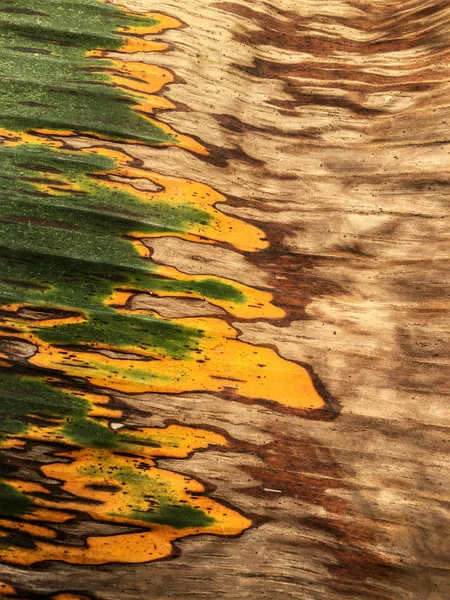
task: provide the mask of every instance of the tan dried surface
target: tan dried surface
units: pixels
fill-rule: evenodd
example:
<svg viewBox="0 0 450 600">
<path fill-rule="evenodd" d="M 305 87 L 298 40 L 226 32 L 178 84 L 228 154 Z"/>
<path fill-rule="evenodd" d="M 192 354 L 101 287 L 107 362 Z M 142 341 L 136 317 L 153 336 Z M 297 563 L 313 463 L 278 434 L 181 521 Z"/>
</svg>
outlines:
<svg viewBox="0 0 450 600">
<path fill-rule="evenodd" d="M 41 570 L 3 569 L 10 581 L 31 583 L 36 591 L 57 592 L 65 585 L 105 600 L 200 600 L 204 598 L 238 600 L 443 600 L 449 596 L 448 426 L 449 254 L 448 194 L 450 106 L 450 7 L 436 0 L 396 2 L 380 1 L 248 0 L 191 2 L 135 0 L 129 6 L 166 13 L 183 21 L 188 27 L 164 34 L 171 51 L 151 57 L 151 63 L 172 69 L 177 79 L 165 92 L 178 110 L 159 116 L 176 130 L 199 139 L 212 153 L 207 159 L 176 148 L 158 150 L 135 145 L 131 152 L 155 172 L 203 181 L 231 199 L 224 210 L 265 230 L 272 247 L 252 257 L 232 250 L 170 239 L 148 241 L 156 260 L 191 274 L 212 274 L 271 291 L 289 317 L 281 323 L 233 322 L 244 342 L 275 347 L 281 356 L 309 364 L 342 409 L 336 421 L 314 421 L 205 394 L 151 395 L 130 404 L 153 415 L 135 417 L 140 424 L 180 423 L 218 429 L 232 437 L 230 450 L 199 454 L 182 464 L 182 471 L 216 489 L 211 495 L 242 510 L 256 525 L 236 540 L 200 536 L 178 542 L 183 554 L 174 560 L 141 565 L 104 566 L 99 569 L 57 565 Z M 136 308 L 152 307 L 166 317 L 220 314 L 220 308 L 202 308 L 202 302 L 138 297 Z M 174 468 L 175 461 L 165 460 L 159 466 Z"/>
</svg>

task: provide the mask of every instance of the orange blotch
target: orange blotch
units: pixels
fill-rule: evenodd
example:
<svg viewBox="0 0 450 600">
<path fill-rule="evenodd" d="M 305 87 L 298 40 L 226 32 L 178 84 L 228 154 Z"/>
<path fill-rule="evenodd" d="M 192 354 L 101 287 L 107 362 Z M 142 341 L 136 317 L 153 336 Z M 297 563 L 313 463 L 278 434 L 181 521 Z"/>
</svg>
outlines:
<svg viewBox="0 0 450 600">
<path fill-rule="evenodd" d="M 158 22 L 156 24 L 147 26 L 131 27 L 125 27 L 118 30 L 122 33 L 142 35 L 161 33 L 166 30 L 179 28 L 182 24 L 179 20 L 161 13 L 144 13 L 142 16 Z M 121 7 L 126 12 L 131 13 L 135 11 Z"/>
<path fill-rule="evenodd" d="M 183 205 L 189 205 L 206 212 L 211 216 L 211 223 L 193 223 L 186 231 L 151 234 L 143 232 L 132 232 L 130 236 L 140 239 L 171 236 L 192 241 L 221 242 L 229 244 L 239 250 L 250 252 L 261 250 L 269 247 L 263 231 L 239 219 L 226 215 L 216 208 L 217 204 L 226 203 L 227 198 L 207 185 L 192 180 L 158 174 L 141 168 L 137 168 L 130 165 L 130 158 L 121 152 L 105 148 L 94 147 L 82 150 L 85 152 L 92 152 L 106 156 L 116 161 L 119 165 L 115 170 L 111 170 L 109 174 L 135 179 L 145 179 L 163 189 L 153 192 L 139 190 L 129 183 L 113 181 L 108 181 L 107 186 L 139 196 L 143 202 L 165 202 Z"/>
<path fill-rule="evenodd" d="M 199 276 L 187 275 L 172 267 L 157 265 L 152 274 L 171 280 L 182 281 L 189 283 L 199 283 L 212 279 L 232 287 L 241 293 L 245 299 L 241 303 L 212 298 L 194 292 L 173 291 L 160 291 L 156 289 L 150 289 L 152 295 L 160 297 L 175 297 L 196 298 L 204 300 L 211 304 L 222 308 L 234 316 L 241 319 L 281 319 L 286 315 L 284 310 L 272 304 L 273 295 L 268 292 L 261 291 L 228 279 L 205 275 Z M 132 290 L 128 291 L 123 289 L 113 293 L 106 303 L 111 306 L 120 306 L 124 307 L 133 294 Z M 141 256 L 149 258 L 149 251 L 146 246 L 139 242 L 134 244 Z"/>
<path fill-rule="evenodd" d="M 169 46 L 167 43 L 148 40 L 135 36 L 125 37 L 123 46 L 119 49 L 112 51 L 116 52 L 132 54 L 140 52 L 163 52 L 167 50 Z M 111 53 L 106 50 L 96 49 L 98 50 L 93 50 L 86 53 L 86 57 L 103 57 L 107 56 Z"/>
<path fill-rule="evenodd" d="M 112 80 L 121 87 L 137 92 L 150 93 L 154 93 L 161 90 L 165 85 L 174 81 L 174 77 L 171 72 L 158 66 L 140 62 L 116 60 L 111 68 L 106 69 Z"/>
<path fill-rule="evenodd" d="M 165 98 L 160 96 L 152 95 L 148 95 L 132 108 L 135 108 L 136 110 L 145 114 L 152 114 L 156 110 L 170 110 L 176 108 L 176 107 L 172 102 Z"/>
<path fill-rule="evenodd" d="M 143 456 L 162 456 L 181 459 L 195 450 L 213 445 L 227 446 L 226 438 L 212 432 L 180 426 L 173 425 L 166 428 L 140 428 L 126 433 L 137 436 L 136 456 L 117 454 L 106 450 L 86 449 L 60 453 L 60 457 L 69 458 L 71 462 L 48 464 L 40 467 L 44 475 L 60 482 L 62 489 L 70 494 L 70 498 L 61 502 L 53 501 L 51 496 L 33 499 L 43 521 L 54 522 L 60 507 L 67 511 L 82 511 L 90 515 L 95 521 L 137 526 L 144 530 L 140 533 L 88 538 L 84 547 L 79 547 L 35 539 L 36 548 L 32 549 L 11 547 L 0 550 L 0 557 L 16 564 L 29 565 L 44 560 L 61 560 L 75 564 L 103 564 L 113 562 L 146 562 L 172 555 L 172 541 L 195 534 L 236 535 L 251 526 L 251 522 L 237 512 L 222 505 L 204 495 L 205 489 L 201 483 L 182 475 L 158 468 L 150 458 L 143 460 Z M 213 522 L 200 526 L 179 527 L 147 521 L 141 516 L 158 510 L 166 505 L 183 507 L 187 505 L 211 518 Z M 107 487 L 102 490 L 100 486 L 115 486 L 112 494 Z"/>
<path fill-rule="evenodd" d="M 64 523 L 74 518 L 75 518 L 75 514 L 71 514 L 60 510 L 50 510 L 40 507 L 36 507 L 32 513 L 24 515 L 22 515 L 21 519 L 29 521 L 33 521 L 53 523 L 59 524 Z"/>
<path fill-rule="evenodd" d="M 47 494 L 49 493 L 47 489 L 41 485 L 35 482 L 18 480 L 15 480 L 10 483 L 19 491 L 24 494 L 35 493 L 42 493 Z"/>
<path fill-rule="evenodd" d="M 17 600 L 17 591 L 11 586 L 5 583 L 1 582 L 0 583 L 0 595 L 3 596 L 7 597 L 12 596 L 14 597 L 14 600 Z"/>
<path fill-rule="evenodd" d="M 180 360 L 167 355 L 156 347 L 150 352 L 134 347 L 122 347 L 123 351 L 142 355 L 143 360 L 116 359 L 95 352 L 67 350 L 43 342 L 36 336 L 27 332 L 28 324 L 9 323 L 17 329 L 17 335 L 30 341 L 38 347 L 38 352 L 28 359 L 29 363 L 44 369 L 52 369 L 71 376 L 82 377 L 93 385 L 127 393 L 178 393 L 199 391 L 210 392 L 232 391 L 234 396 L 254 401 L 267 401 L 282 406 L 301 410 L 324 409 L 325 403 L 315 388 L 307 370 L 296 363 L 283 359 L 274 350 L 256 346 L 237 340 L 237 331 L 221 320 L 208 318 L 184 318 L 170 320 L 203 331 L 205 336 L 199 340 L 197 351 Z M 96 342 L 89 344 L 92 349 L 116 350 Z M 134 315 L 140 311 L 128 311 Z"/>
<path fill-rule="evenodd" d="M 34 536 L 52 539 L 56 538 L 56 533 L 52 530 L 42 526 L 29 523 L 20 522 L 7 520 L 8 519 L 0 519 L 0 529 L 13 530 L 19 530 Z M 1 587 L 0 590 L 1 593 Z"/>
</svg>

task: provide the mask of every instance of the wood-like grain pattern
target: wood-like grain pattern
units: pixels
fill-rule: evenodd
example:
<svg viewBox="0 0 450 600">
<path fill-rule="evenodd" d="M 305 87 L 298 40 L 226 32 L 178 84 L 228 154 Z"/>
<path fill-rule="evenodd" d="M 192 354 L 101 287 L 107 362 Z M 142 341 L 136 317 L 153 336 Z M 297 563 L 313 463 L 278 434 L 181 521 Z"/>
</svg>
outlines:
<svg viewBox="0 0 450 600">
<path fill-rule="evenodd" d="M 173 80 L 163 91 L 175 108 L 156 112 L 157 120 L 187 138 L 170 148 L 115 143 L 149 172 L 200 182 L 224 197 L 215 208 L 249 227 L 246 234 L 208 244 L 188 236 L 150 236 L 143 240 L 155 265 L 177 269 L 191 278 L 209 276 L 274 295 L 271 305 L 282 309 L 285 315 L 247 319 L 199 293 L 190 299 L 164 294 L 135 294 L 127 308 L 156 312 L 166 319 L 215 318 L 235 330 L 242 344 L 271 349 L 290 364 L 303 365 L 329 410 L 315 415 L 283 410 L 269 403 L 239 401 L 231 390 L 188 389 L 177 395 L 161 392 L 131 395 L 118 388 L 112 395 L 114 410 L 123 410 L 128 427 L 193 427 L 224 438 L 228 442 L 185 459 L 158 458 L 157 467 L 204 484 L 208 498 L 253 523 L 238 539 L 201 535 L 177 540 L 172 559 L 142 564 L 71 565 L 60 561 L 27 567 L 5 563 L 0 580 L 17 590 L 18 598 L 77 598 L 84 596 L 107 600 L 199 600 L 206 598 L 281 600 L 443 600 L 449 596 L 448 393 L 449 226 L 448 221 L 450 7 L 438 0 L 394 2 L 380 1 L 246 0 L 226 1 L 130 0 L 126 4 L 135 11 L 164 13 L 185 25 L 161 33 L 156 41 L 170 44 L 164 52 L 140 52 L 135 58 L 173 72 Z M 45 445 L 35 444 L 24 459 L 12 449 L 5 457 L 5 466 L 21 468 L 22 477 L 33 477 L 30 464 L 52 462 Z M 111 525 L 83 519 L 68 524 L 64 534 L 80 541 L 88 535 L 111 536 Z M 34 353 L 21 339 L 6 347 L 9 359 L 19 366 Z M 64 139 L 72 150 L 99 146 L 99 141 L 86 134 Z M 248 245 L 253 231 L 261 231 L 270 244 L 254 252 Z M 286 380 L 279 376 L 275 392 L 282 402 L 286 392 Z M 137 177 L 134 188 L 155 191 L 149 182 Z M 209 154 L 190 151 L 188 139 L 206 148 Z M 239 366 L 229 363 L 230 378 Z"/>
</svg>

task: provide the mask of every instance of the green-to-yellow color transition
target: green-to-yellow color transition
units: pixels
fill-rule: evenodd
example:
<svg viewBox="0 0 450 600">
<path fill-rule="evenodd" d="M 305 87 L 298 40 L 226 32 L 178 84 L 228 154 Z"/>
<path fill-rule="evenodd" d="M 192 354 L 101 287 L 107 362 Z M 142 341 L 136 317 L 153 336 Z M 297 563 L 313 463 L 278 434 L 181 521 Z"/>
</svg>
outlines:
<svg viewBox="0 0 450 600">
<path fill-rule="evenodd" d="M 206 317 L 167 319 L 150 310 L 133 310 L 129 301 L 135 294 L 195 298 L 222 308 L 233 319 L 280 319 L 285 316 L 268 291 L 255 289 L 232 280 L 206 275 L 190 275 L 153 261 L 146 243 L 152 238 L 172 236 L 199 243 L 224 244 L 242 252 L 255 252 L 268 246 L 263 232 L 252 225 L 223 213 L 215 206 L 226 199 L 206 184 L 154 173 L 113 144 L 117 142 L 179 147 L 205 156 L 207 151 L 201 144 L 158 121 L 154 111 L 175 108 L 160 92 L 175 79 L 169 71 L 133 59 L 133 53 L 167 51 L 167 44 L 147 37 L 181 25 L 173 18 L 158 14 L 135 14 L 115 4 L 98 0 L 0 0 L 0 254 L 0 449 L 18 454 L 35 444 L 45 445 L 53 461 L 35 466 L 36 478 L 28 481 L 17 469 L 2 470 L 0 485 L 0 558 L 7 562 L 28 565 L 51 559 L 75 563 L 144 562 L 172 555 L 172 541 L 193 534 L 239 535 L 252 524 L 245 516 L 207 497 L 204 487 L 194 479 L 157 467 L 158 457 L 183 458 L 198 450 L 229 445 L 222 435 L 203 429 L 170 425 L 164 428 L 123 426 L 125 406 L 118 404 L 114 394 L 205 392 L 233 394 L 234 399 L 249 402 L 268 402 L 273 409 L 320 410 L 325 406 L 304 367 L 281 358 L 274 350 L 245 343 L 237 339 L 237 331 L 224 319 Z M 82 546 L 60 536 L 60 526 L 81 516 L 117 526 L 117 534 L 88 537 Z M 74 150 L 70 142 L 77 134 L 97 138 L 97 146 Z M 133 184 L 138 179 L 155 184 L 157 191 L 144 191 Z"/>
</svg>

